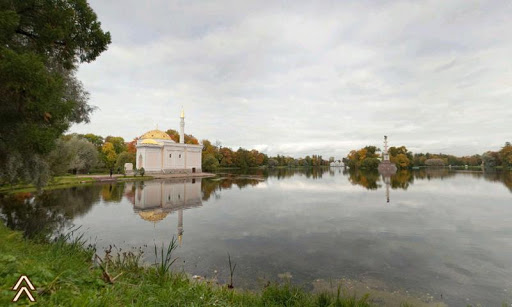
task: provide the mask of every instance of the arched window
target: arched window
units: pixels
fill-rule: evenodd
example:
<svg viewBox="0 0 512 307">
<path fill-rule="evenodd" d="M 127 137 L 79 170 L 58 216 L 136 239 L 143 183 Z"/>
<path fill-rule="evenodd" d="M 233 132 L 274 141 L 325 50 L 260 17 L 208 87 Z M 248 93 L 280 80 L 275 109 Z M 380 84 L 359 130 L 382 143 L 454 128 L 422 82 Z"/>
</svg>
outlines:
<svg viewBox="0 0 512 307">
<path fill-rule="evenodd" d="M 141 153 L 139 156 L 139 161 L 137 166 L 139 167 L 137 168 L 142 168 L 143 166 L 143 159 Z"/>
<path fill-rule="evenodd" d="M 169 154 L 169 158 L 172 158 L 172 154 Z"/>
</svg>

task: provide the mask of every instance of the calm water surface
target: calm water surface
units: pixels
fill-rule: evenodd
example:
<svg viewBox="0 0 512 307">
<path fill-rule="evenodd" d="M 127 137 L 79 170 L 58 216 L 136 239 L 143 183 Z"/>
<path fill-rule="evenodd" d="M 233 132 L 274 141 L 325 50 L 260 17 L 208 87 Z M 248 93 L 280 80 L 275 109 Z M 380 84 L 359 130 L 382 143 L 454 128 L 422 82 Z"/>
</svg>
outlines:
<svg viewBox="0 0 512 307">
<path fill-rule="evenodd" d="M 388 179 L 373 173 L 351 173 L 338 168 L 312 171 L 296 170 L 252 171 L 246 174 L 222 173 L 215 178 L 173 181 L 155 181 L 87 186 L 45 192 L 40 195 L 21 194 L 3 197 L 0 202 L 0 216 L 9 227 L 25 231 L 27 236 L 45 235 L 65 231 L 75 224 L 97 246 L 99 253 L 112 244 L 122 251 L 143 246 L 146 261 L 152 262 L 154 245 L 167 244 L 174 235 L 182 242 L 175 255 L 179 257 L 177 268 L 193 274 L 226 280 L 228 275 L 227 252 L 237 264 L 234 286 L 256 288 L 271 280 L 278 280 L 283 274 L 291 276 L 291 281 L 311 289 L 316 279 L 333 280 L 344 278 L 363 281 L 378 281 L 388 289 L 420 294 L 428 293 L 437 301 L 456 306 L 479 303 L 485 306 L 494 306 L 512 302 L 512 174 L 452 171 L 441 169 L 401 172 Z"/>
</svg>

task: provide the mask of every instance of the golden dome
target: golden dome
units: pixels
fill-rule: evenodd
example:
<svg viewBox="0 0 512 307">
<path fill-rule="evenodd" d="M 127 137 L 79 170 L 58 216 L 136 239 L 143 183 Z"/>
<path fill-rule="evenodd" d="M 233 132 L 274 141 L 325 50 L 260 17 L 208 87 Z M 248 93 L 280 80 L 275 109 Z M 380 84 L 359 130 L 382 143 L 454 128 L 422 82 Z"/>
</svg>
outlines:
<svg viewBox="0 0 512 307">
<path fill-rule="evenodd" d="M 147 221 L 156 222 L 163 220 L 163 219 L 169 214 L 165 212 L 151 211 L 145 211 L 147 212 L 142 211 L 138 213 L 141 218 Z"/>
<path fill-rule="evenodd" d="M 143 144 L 159 145 L 162 145 L 153 139 L 145 139 L 140 143 Z"/>
<path fill-rule="evenodd" d="M 155 129 L 147 132 L 140 137 L 140 139 L 157 139 L 172 140 L 170 136 L 166 133 L 164 131 L 158 130 Z"/>
</svg>

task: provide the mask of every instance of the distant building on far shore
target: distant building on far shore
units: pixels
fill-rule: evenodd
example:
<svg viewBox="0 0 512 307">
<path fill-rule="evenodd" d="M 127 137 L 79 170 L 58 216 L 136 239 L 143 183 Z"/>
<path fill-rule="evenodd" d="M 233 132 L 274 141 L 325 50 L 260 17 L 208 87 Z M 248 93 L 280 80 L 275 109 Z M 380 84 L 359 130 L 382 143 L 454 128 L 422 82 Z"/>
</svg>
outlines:
<svg viewBox="0 0 512 307">
<path fill-rule="evenodd" d="M 338 160 L 334 161 L 330 163 L 330 167 L 344 167 L 344 165 L 342 161 L 341 160 Z"/>
</svg>

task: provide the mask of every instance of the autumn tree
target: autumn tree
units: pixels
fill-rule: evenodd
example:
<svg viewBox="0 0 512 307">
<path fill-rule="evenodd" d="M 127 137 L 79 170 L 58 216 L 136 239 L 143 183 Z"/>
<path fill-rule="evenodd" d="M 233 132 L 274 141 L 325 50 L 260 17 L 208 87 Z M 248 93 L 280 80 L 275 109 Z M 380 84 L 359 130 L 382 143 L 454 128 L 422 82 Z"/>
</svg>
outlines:
<svg viewBox="0 0 512 307">
<path fill-rule="evenodd" d="M 379 156 L 378 151 L 381 151 L 377 147 L 373 146 L 367 146 L 358 150 L 354 150 L 350 151 L 345 160 L 345 164 L 352 169 L 356 168 L 375 169 L 377 168 L 380 161 L 377 156 Z"/>
<path fill-rule="evenodd" d="M 179 143 L 179 132 L 173 129 L 169 129 L 165 131 L 171 138 L 174 142 Z"/>
<path fill-rule="evenodd" d="M 193 135 L 189 134 L 184 134 L 184 143 L 187 144 L 199 145 L 199 141 Z M 169 129 L 165 131 L 171 138 L 171 139 L 177 143 L 179 143 L 180 142 L 179 137 L 180 136 L 178 131 L 173 129 Z"/>
<path fill-rule="evenodd" d="M 115 150 L 115 148 L 113 144 L 109 142 L 105 142 L 103 146 L 102 147 L 103 160 L 105 164 L 106 167 L 111 171 L 113 171 L 115 164 L 117 160 L 117 154 Z"/>
<path fill-rule="evenodd" d="M 407 155 L 402 153 L 400 153 L 398 154 L 392 158 L 392 162 L 400 169 L 405 169 L 410 167 L 411 162 Z"/>
<path fill-rule="evenodd" d="M 511 168 L 512 166 L 512 145 L 510 142 L 506 142 L 505 145 L 499 152 L 500 159 L 502 164 L 504 168 Z"/>
<path fill-rule="evenodd" d="M 235 155 L 233 151 L 229 148 L 227 147 L 222 147 L 224 148 L 220 148 L 219 151 L 221 157 L 220 166 L 225 167 L 231 167 L 234 165 L 234 161 Z"/>
<path fill-rule="evenodd" d="M 126 151 L 126 145 L 124 139 L 125 138 L 120 137 L 108 136 L 105 138 L 105 142 L 108 142 L 112 144 L 117 155 L 118 155 L 123 152 Z"/>
<path fill-rule="evenodd" d="M 388 151 L 390 162 L 394 163 L 399 169 L 405 169 L 410 167 L 414 158 L 413 154 L 404 146 L 399 146 L 401 147 L 389 147 Z"/>
<path fill-rule="evenodd" d="M 132 141 L 127 143 L 126 146 L 126 150 L 127 152 L 135 154 L 136 152 L 136 145 L 139 138 L 137 137 L 132 140 Z"/>
</svg>

